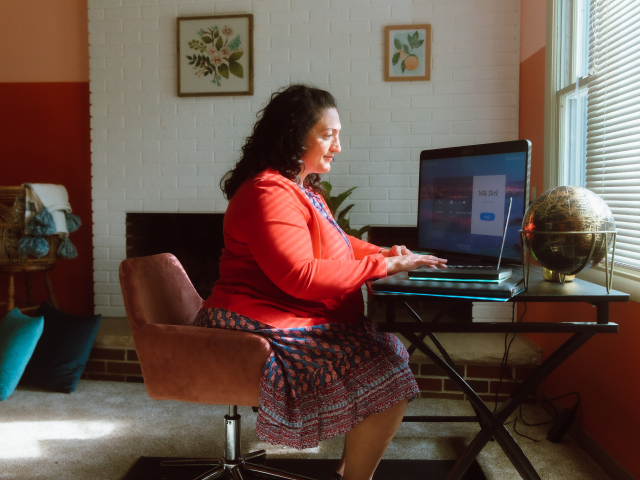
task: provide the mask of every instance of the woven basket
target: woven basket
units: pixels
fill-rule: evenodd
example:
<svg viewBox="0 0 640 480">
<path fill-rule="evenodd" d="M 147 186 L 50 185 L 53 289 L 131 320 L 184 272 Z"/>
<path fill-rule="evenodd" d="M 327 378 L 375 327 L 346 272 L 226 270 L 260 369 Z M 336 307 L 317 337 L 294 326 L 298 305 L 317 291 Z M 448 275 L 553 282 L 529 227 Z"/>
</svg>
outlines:
<svg viewBox="0 0 640 480">
<path fill-rule="evenodd" d="M 17 251 L 18 243 L 24 235 L 25 229 L 25 203 L 26 195 L 25 188 L 21 186 L 0 186 L 0 266 L 9 266 L 50 265 L 55 263 L 57 259 L 57 253 L 59 238 L 57 234 L 44 237 L 49 244 L 50 248 L 48 253 L 40 258 L 22 254 Z"/>
</svg>

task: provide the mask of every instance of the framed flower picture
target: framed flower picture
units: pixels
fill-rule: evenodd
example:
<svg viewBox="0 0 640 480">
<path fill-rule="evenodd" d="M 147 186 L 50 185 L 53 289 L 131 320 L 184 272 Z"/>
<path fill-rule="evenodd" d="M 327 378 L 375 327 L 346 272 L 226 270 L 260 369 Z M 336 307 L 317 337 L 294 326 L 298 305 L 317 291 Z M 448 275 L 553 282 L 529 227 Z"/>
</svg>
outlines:
<svg viewBox="0 0 640 480">
<path fill-rule="evenodd" d="M 253 15 L 249 14 L 232 15 L 183 17 L 177 19 L 178 92 L 179 96 L 253 95 Z"/>
<path fill-rule="evenodd" d="M 420 25 L 400 25 L 386 26 L 384 30 L 384 81 L 405 81 L 430 80 L 431 44 L 431 25 L 427 24 Z"/>
</svg>

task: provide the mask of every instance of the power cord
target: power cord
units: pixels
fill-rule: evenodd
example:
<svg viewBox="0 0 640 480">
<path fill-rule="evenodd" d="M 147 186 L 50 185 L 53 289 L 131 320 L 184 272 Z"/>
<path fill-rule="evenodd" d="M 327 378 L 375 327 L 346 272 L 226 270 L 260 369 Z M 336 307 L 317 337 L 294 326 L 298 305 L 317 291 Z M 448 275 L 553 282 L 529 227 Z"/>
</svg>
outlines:
<svg viewBox="0 0 640 480">
<path fill-rule="evenodd" d="M 544 422 L 534 423 L 529 423 L 524 419 L 522 409 L 522 404 L 520 404 L 518 414 L 514 419 L 505 423 L 505 425 L 513 424 L 513 429 L 516 434 L 537 443 L 540 441 L 517 431 L 517 426 L 518 420 L 523 424 L 527 426 L 539 426 L 554 423 L 547 434 L 547 439 L 555 443 L 560 442 L 575 420 L 576 415 L 581 399 L 578 392 L 571 392 L 560 396 L 543 400 L 551 406 L 554 413 L 553 419 Z M 500 376 L 494 399 L 494 406 L 493 413 L 497 411 L 498 397 L 505 372 L 511 381 L 518 385 L 522 383 L 515 379 L 507 367 L 508 363 L 508 358 L 511 346 L 516 336 L 515 332 L 509 342 L 508 338 L 510 334 L 506 332 L 504 342 L 504 352 L 500 367 Z M 577 402 L 569 409 L 564 409 L 559 416 L 552 402 L 572 395 L 577 396 Z M 524 310 L 517 322 L 521 322 L 527 312 L 527 305 L 524 301 Z M 512 318 L 512 324 L 515 320 L 515 313 Z M 516 304 L 514 301 L 514 311 Z"/>
</svg>

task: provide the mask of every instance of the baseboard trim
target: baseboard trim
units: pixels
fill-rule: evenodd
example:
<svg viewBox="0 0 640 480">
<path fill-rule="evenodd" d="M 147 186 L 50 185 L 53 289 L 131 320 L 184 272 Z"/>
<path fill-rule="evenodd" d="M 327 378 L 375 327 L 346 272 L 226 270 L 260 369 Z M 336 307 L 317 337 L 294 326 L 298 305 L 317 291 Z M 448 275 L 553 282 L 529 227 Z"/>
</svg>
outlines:
<svg viewBox="0 0 640 480">
<path fill-rule="evenodd" d="M 604 471 L 612 480 L 635 480 L 637 479 L 616 460 L 589 434 L 575 421 L 567 433 Z M 541 406 L 553 416 L 552 408 L 547 401 L 549 401 L 549 397 L 542 391 L 540 391 L 540 399 L 545 401 L 540 402 Z M 555 402 L 551 402 L 558 412 L 562 411 L 562 407 L 558 406 Z"/>
</svg>

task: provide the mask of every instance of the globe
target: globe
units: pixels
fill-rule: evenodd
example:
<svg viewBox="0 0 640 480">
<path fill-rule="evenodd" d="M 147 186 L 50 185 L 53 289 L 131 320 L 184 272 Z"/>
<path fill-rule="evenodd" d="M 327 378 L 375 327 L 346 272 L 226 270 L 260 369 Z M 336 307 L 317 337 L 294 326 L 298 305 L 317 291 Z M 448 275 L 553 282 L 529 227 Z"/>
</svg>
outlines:
<svg viewBox="0 0 640 480">
<path fill-rule="evenodd" d="M 567 186 L 560 186 L 544 192 L 531 203 L 525 214 L 522 226 L 524 241 L 534 259 L 543 267 L 565 275 L 574 275 L 583 269 L 587 269 L 600 262 L 611 248 L 613 244 L 613 235 L 569 232 L 598 231 L 615 232 L 615 222 L 612 212 L 602 198 L 586 188 Z M 608 237 L 607 244 L 604 237 Z"/>
</svg>

